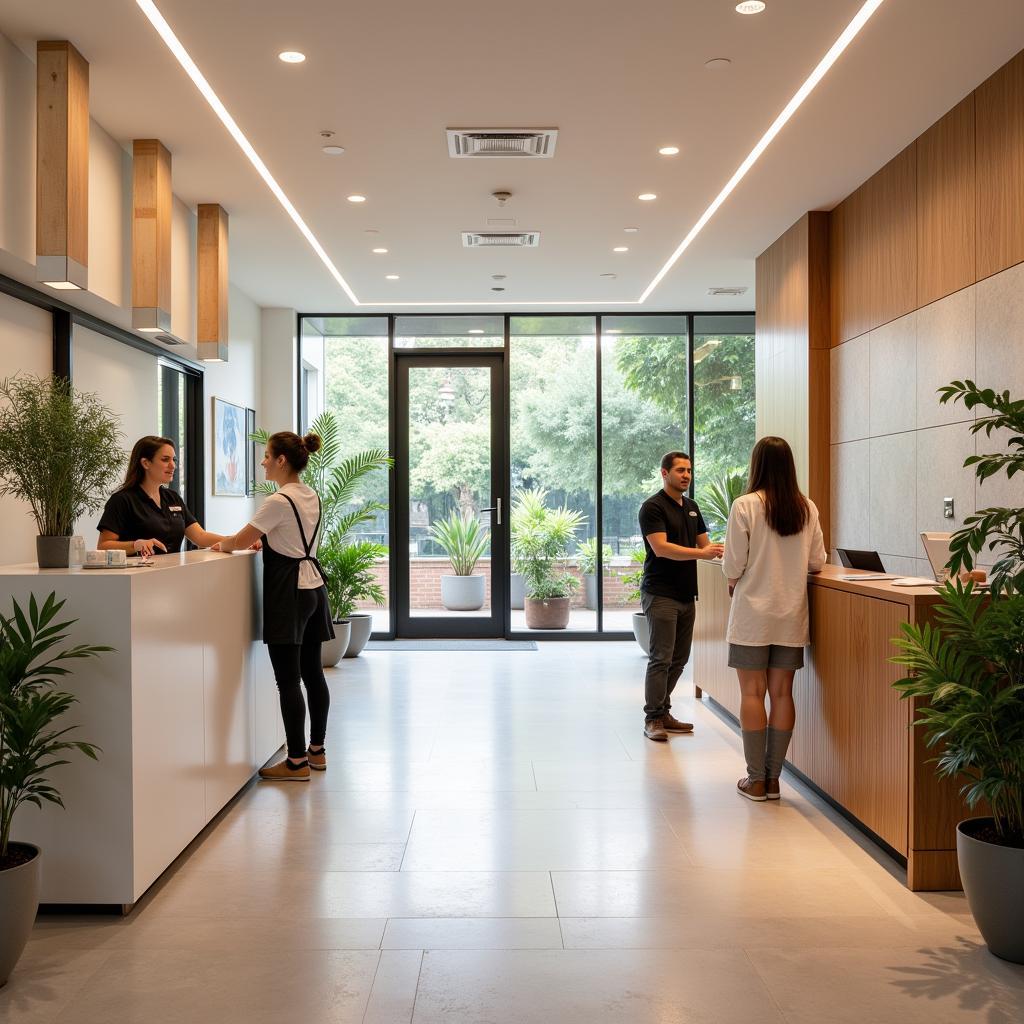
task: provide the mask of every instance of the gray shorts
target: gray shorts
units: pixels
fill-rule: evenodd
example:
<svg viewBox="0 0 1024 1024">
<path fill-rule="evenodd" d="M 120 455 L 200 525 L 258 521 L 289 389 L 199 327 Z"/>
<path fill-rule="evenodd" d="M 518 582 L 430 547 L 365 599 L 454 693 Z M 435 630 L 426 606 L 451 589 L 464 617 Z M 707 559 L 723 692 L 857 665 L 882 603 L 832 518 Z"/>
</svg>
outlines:
<svg viewBox="0 0 1024 1024">
<path fill-rule="evenodd" d="M 732 668 L 758 671 L 773 668 L 788 670 L 798 670 L 804 666 L 804 654 L 803 647 L 794 647 L 778 645 L 768 645 L 752 646 L 730 643 L 728 651 L 728 665 Z"/>
</svg>

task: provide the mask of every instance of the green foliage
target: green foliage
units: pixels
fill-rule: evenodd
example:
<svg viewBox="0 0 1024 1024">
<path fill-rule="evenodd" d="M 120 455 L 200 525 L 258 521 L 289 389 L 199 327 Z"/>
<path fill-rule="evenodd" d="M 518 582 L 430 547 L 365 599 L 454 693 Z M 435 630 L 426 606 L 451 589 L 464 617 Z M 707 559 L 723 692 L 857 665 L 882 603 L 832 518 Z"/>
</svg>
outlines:
<svg viewBox="0 0 1024 1024">
<path fill-rule="evenodd" d="M 698 490 L 697 501 L 708 529 L 710 540 L 721 541 L 724 537 L 732 503 L 746 490 L 746 472 L 729 472 L 709 481 Z"/>
<path fill-rule="evenodd" d="M 0 860 L 6 857 L 14 814 L 24 802 L 41 807 L 44 801 L 64 807 L 60 793 L 47 777 L 52 769 L 70 762 L 60 755 L 73 749 L 95 760 L 97 748 L 90 743 L 65 738 L 74 727 L 55 729 L 52 725 L 77 701 L 74 696 L 54 689 L 57 678 L 71 674 L 62 662 L 96 656 L 113 648 L 94 645 L 79 645 L 52 653 L 67 637 L 67 630 L 76 620 L 53 622 L 65 603 L 51 593 L 40 608 L 33 594 L 30 598 L 27 616 L 15 600 L 11 619 L 0 615 Z"/>
<path fill-rule="evenodd" d="M 630 557 L 631 561 L 636 568 L 632 572 L 620 574 L 624 584 L 632 588 L 627 595 L 626 599 L 628 603 L 634 603 L 639 601 L 641 597 L 641 586 L 643 578 L 643 566 L 646 559 L 646 550 L 642 547 L 633 550 Z"/>
<path fill-rule="evenodd" d="M 413 424 L 411 445 L 417 456 L 410 468 L 410 485 L 414 494 L 430 493 L 451 495 L 457 503 L 463 515 L 468 517 L 478 511 L 479 498 L 490 491 L 491 459 L 489 422 L 481 421 L 451 422 L 445 425 L 435 424 Z"/>
<path fill-rule="evenodd" d="M 564 569 L 563 563 L 570 544 L 576 540 L 575 531 L 587 522 L 580 512 L 562 506 L 556 509 L 548 508 L 544 502 L 546 491 L 542 488 L 534 488 L 515 494 L 510 519 L 512 566 L 513 572 L 523 575 L 526 597 L 541 599 L 569 597 L 579 585 L 579 581 Z"/>
<path fill-rule="evenodd" d="M 589 538 L 579 543 L 577 550 L 578 567 L 582 575 L 588 576 L 597 574 L 598 546 L 596 538 Z M 612 548 L 605 543 L 601 548 L 601 558 L 604 574 L 608 576 L 608 570 L 613 554 Z"/>
<path fill-rule="evenodd" d="M 71 536 L 77 518 L 101 508 L 125 459 L 118 421 L 96 395 L 77 392 L 62 378 L 19 374 L 0 383 L 0 496 L 9 494 L 28 503 L 40 536 Z"/>
<path fill-rule="evenodd" d="M 449 558 L 455 576 L 471 576 L 479 559 L 485 554 L 490 538 L 489 531 L 482 529 L 476 515 L 464 516 L 454 509 L 447 519 L 435 521 L 430 527 L 430 534 L 444 550 Z"/>
<path fill-rule="evenodd" d="M 904 698 L 920 698 L 914 724 L 926 729 L 926 745 L 939 751 L 934 759 L 939 775 L 967 779 L 961 791 L 971 809 L 984 800 L 991 807 L 999 834 L 1024 843 L 1024 594 L 1017 592 L 986 602 L 972 586 L 950 581 L 943 590 L 941 603 L 936 607 L 936 625 L 901 624 L 902 636 L 893 641 L 903 653 L 891 660 L 914 673 L 894 684 Z"/>
<path fill-rule="evenodd" d="M 344 543 L 332 540 L 318 549 L 318 560 L 324 571 L 328 601 L 334 622 L 341 621 L 352 615 L 359 600 L 372 599 L 379 607 L 385 603 L 385 595 L 373 571 L 376 563 L 387 555 L 388 550 L 385 546 L 367 540 Z"/>
<path fill-rule="evenodd" d="M 954 534 L 950 544 L 951 553 L 950 570 L 955 575 L 962 569 L 973 569 L 975 556 L 984 548 L 1000 554 L 991 571 L 991 591 L 995 599 L 1010 593 L 1024 594 L 1024 508 L 986 508 L 964 519 L 964 527 Z M 973 465 L 979 485 L 1003 471 L 1010 480 L 1019 472 L 1024 480 L 1024 400 L 1011 400 L 1009 393 L 980 388 L 972 381 L 955 381 L 939 390 L 940 403 L 963 401 L 968 411 L 983 407 L 992 411 L 992 415 L 979 416 L 970 427 L 973 434 L 984 432 L 989 439 L 996 432 L 1009 432 L 1006 452 L 969 456 L 964 463 L 965 467 Z"/>
<path fill-rule="evenodd" d="M 341 458 L 342 447 L 337 417 L 330 411 L 325 411 L 315 418 L 310 430 L 321 438 L 321 448 L 310 456 L 307 466 L 301 475 L 302 482 L 316 491 L 320 497 L 322 506 L 321 536 L 325 542 L 331 538 L 341 540 L 357 526 L 374 519 L 375 513 L 386 509 L 385 505 L 376 501 L 357 502 L 357 485 L 369 474 L 394 465 L 385 448 L 369 449 L 347 458 Z M 271 435 L 265 430 L 259 429 L 250 438 L 265 446 Z M 261 482 L 256 488 L 259 493 L 270 494 L 276 492 L 276 485 L 270 482 Z M 354 509 L 344 510 L 352 503 L 357 504 Z"/>
</svg>

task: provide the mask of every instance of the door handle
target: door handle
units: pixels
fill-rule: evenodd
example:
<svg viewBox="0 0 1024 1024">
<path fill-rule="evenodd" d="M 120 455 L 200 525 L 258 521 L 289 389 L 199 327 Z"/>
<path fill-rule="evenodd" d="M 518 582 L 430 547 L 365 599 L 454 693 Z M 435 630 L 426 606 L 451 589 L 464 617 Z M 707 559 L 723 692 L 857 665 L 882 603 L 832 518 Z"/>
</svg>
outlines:
<svg viewBox="0 0 1024 1024">
<path fill-rule="evenodd" d="M 500 497 L 496 499 L 496 506 L 480 509 L 480 513 L 496 513 L 495 524 L 499 526 L 502 525 L 502 500 Z"/>
</svg>

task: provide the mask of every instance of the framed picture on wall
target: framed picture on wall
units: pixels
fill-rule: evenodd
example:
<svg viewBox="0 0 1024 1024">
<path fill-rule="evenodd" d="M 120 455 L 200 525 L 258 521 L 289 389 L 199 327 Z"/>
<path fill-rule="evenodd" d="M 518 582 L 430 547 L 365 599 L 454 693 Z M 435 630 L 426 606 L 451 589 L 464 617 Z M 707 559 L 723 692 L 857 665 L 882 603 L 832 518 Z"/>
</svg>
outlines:
<svg viewBox="0 0 1024 1024">
<path fill-rule="evenodd" d="M 256 479 L 256 468 L 258 464 L 258 456 L 256 442 L 251 438 L 256 429 L 255 410 L 246 407 L 245 413 L 246 460 L 246 494 L 251 495 L 255 493 Z"/>
<path fill-rule="evenodd" d="M 220 496 L 246 496 L 246 457 L 245 408 L 214 398 L 213 403 L 213 438 L 214 442 L 213 465 L 213 494 Z"/>
</svg>

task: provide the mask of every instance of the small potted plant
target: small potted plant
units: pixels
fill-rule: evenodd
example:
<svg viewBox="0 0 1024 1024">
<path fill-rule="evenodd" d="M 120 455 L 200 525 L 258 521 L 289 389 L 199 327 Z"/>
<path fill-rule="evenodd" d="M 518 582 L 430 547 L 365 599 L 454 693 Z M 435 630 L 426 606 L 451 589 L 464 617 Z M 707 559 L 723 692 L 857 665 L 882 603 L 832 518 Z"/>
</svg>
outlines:
<svg viewBox="0 0 1024 1024">
<path fill-rule="evenodd" d="M 14 600 L 12 618 L 0 615 L 0 988 L 5 984 L 28 939 L 38 909 L 41 856 L 38 846 L 11 841 L 12 822 L 18 809 L 27 802 L 41 808 L 44 801 L 63 806 L 61 795 L 47 774 L 55 767 L 69 763 L 64 755 L 73 749 L 95 760 L 97 748 L 87 742 L 66 738 L 73 727 L 57 727 L 58 720 L 77 702 L 75 696 L 55 689 L 56 678 L 70 673 L 62 662 L 95 656 L 112 648 L 101 646 L 84 645 L 58 650 L 74 621 L 53 622 L 65 603 L 51 593 L 40 607 L 31 595 L 27 614 Z"/>
<path fill-rule="evenodd" d="M 569 624 L 570 598 L 580 582 L 563 566 L 570 545 L 576 540 L 575 531 L 586 523 L 585 516 L 564 506 L 554 510 L 539 502 L 521 521 L 512 541 L 512 568 L 524 577 L 526 625 L 531 629 L 563 629 Z"/>
<path fill-rule="evenodd" d="M 592 610 L 597 608 L 598 543 L 596 538 L 589 538 L 579 543 L 577 551 L 577 563 L 580 574 L 584 577 L 585 607 Z M 608 571 L 613 554 L 612 548 L 605 543 L 601 548 L 601 562 L 604 574 L 609 575 Z"/>
<path fill-rule="evenodd" d="M 389 553 L 385 546 L 369 540 L 341 543 L 332 537 L 319 551 L 318 558 L 325 574 L 328 600 L 335 626 L 336 639 L 322 645 L 323 665 L 329 667 L 336 665 L 344 657 L 354 657 L 361 653 L 372 631 L 372 616 L 355 612 L 359 600 L 373 600 L 379 607 L 385 603 L 385 596 L 374 572 L 375 564 Z"/>
<path fill-rule="evenodd" d="M 68 568 L 73 525 L 79 518 L 104 506 L 112 482 L 124 461 L 118 420 L 95 395 L 76 392 L 65 378 L 20 374 L 0 382 L 0 496 L 10 495 L 27 503 L 38 530 L 37 557 L 39 568 Z"/>
<path fill-rule="evenodd" d="M 935 624 L 904 625 L 894 643 L 903 652 L 893 660 L 913 673 L 894 684 L 903 697 L 915 700 L 915 725 L 924 729 L 940 775 L 964 779 L 961 793 L 970 809 L 983 809 L 985 814 L 959 822 L 956 834 L 958 866 L 970 909 L 991 952 L 1004 959 L 1024 964 L 1024 508 L 987 508 L 965 519 L 965 525 L 951 540 L 950 576 L 935 612 Z M 1009 478 L 1024 471 L 1024 401 L 1012 401 L 1008 393 L 979 388 L 971 381 L 957 381 L 940 390 L 941 402 L 963 400 L 968 409 L 987 408 L 992 415 L 979 415 L 970 428 L 975 433 L 1009 432 L 1008 452 L 968 457 L 964 466 L 974 465 L 979 484 L 1003 470 Z M 975 591 L 974 559 L 986 547 L 995 556 L 988 598 Z"/>
<path fill-rule="evenodd" d="M 430 535 L 443 549 L 449 558 L 454 575 L 442 575 L 440 580 L 442 605 L 448 610 L 463 611 L 475 611 L 483 606 L 486 594 L 486 577 L 473 574 L 478 561 L 486 552 L 490 538 L 489 531 L 482 529 L 476 516 L 464 516 L 454 509 L 446 519 L 439 520 L 431 525 Z"/>
<path fill-rule="evenodd" d="M 630 560 L 634 567 L 633 572 L 620 574 L 623 582 L 627 587 L 631 588 L 626 597 L 627 602 L 633 604 L 641 600 L 641 585 L 643 577 L 643 566 L 646 556 L 645 548 L 637 548 L 631 553 Z M 632 613 L 632 626 L 635 639 L 645 655 L 649 655 L 649 628 L 645 614 L 641 611 Z"/>
</svg>

